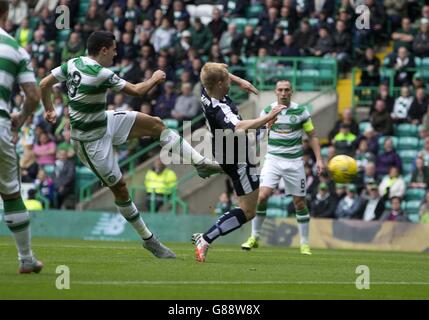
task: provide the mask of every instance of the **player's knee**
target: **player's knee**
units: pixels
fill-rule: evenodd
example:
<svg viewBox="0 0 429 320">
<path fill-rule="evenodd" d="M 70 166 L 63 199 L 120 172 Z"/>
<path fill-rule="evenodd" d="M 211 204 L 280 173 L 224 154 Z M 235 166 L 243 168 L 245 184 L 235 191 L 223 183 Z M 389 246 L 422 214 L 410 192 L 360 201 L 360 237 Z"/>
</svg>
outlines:
<svg viewBox="0 0 429 320">
<path fill-rule="evenodd" d="M 111 188 L 116 198 L 127 200 L 129 197 L 129 196 L 126 184 L 124 180 L 122 178 L 116 185 Z"/>
<path fill-rule="evenodd" d="M 267 201 L 269 197 L 269 194 L 263 192 L 259 194 L 258 197 L 258 203 L 261 204 L 265 204 Z"/>
<path fill-rule="evenodd" d="M 255 209 L 245 208 L 243 209 L 242 209 L 247 219 L 247 221 L 252 220 L 256 215 L 256 211 Z"/>
<path fill-rule="evenodd" d="M 153 131 L 155 135 L 160 136 L 164 129 L 165 131 L 166 127 L 163 122 L 159 117 L 154 117 L 153 121 L 153 125 L 152 130 Z"/>
<path fill-rule="evenodd" d="M 297 211 L 302 210 L 306 207 L 305 198 L 296 198 L 293 200 L 295 208 Z"/>
</svg>

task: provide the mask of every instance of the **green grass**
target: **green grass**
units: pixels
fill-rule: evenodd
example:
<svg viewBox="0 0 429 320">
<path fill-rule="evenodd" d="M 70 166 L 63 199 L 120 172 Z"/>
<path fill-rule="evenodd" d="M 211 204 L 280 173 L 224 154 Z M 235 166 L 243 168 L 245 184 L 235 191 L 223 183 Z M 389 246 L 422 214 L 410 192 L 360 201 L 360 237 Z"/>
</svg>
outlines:
<svg viewBox="0 0 429 320">
<path fill-rule="evenodd" d="M 33 239 L 33 248 L 38 257 L 44 262 L 46 268 L 39 274 L 17 275 L 16 250 L 12 239 L 3 237 L 0 241 L 0 299 L 268 299 L 429 299 L 429 255 L 424 253 L 409 253 L 333 250 L 313 250 L 313 256 L 303 256 L 294 248 L 263 247 L 249 252 L 242 252 L 238 246 L 215 245 L 209 252 L 207 262 L 202 264 L 194 261 L 192 244 L 168 244 L 178 253 L 178 260 L 158 260 L 142 248 L 138 242 L 110 242 L 55 239 Z M 371 285 L 369 290 L 358 290 L 355 286 L 357 265 L 367 265 L 370 269 L 370 277 Z M 58 265 L 67 265 L 70 269 L 70 290 L 56 290 L 55 283 L 58 275 L 55 271 Z"/>
</svg>

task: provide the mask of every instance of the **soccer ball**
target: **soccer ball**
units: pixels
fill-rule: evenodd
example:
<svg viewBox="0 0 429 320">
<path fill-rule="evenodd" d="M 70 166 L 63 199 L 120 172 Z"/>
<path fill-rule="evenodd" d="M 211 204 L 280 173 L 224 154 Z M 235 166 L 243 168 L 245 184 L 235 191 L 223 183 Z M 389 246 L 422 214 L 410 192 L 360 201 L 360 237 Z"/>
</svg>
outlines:
<svg viewBox="0 0 429 320">
<path fill-rule="evenodd" d="M 328 170 L 333 180 L 337 183 L 349 183 L 353 181 L 356 177 L 358 169 L 357 167 L 357 163 L 355 159 L 349 156 L 345 155 L 337 155 L 330 160 L 328 164 Z"/>
</svg>

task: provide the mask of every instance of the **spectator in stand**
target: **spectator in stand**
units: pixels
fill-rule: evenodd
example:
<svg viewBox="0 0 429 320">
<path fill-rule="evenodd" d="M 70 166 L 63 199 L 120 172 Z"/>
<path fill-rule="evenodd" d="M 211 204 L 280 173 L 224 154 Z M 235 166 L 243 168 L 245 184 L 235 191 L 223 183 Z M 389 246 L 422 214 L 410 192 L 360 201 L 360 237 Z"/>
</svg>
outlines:
<svg viewBox="0 0 429 320">
<path fill-rule="evenodd" d="M 180 39 L 176 44 L 174 48 L 174 53 L 177 65 L 178 64 L 183 64 L 183 63 L 186 58 L 188 54 L 188 52 L 192 45 L 192 39 L 191 32 L 187 30 L 184 30 L 180 35 Z"/>
<path fill-rule="evenodd" d="M 198 113 L 200 109 L 200 104 L 198 99 L 193 95 L 192 90 L 192 85 L 189 83 L 183 83 L 181 90 L 182 94 L 177 98 L 174 108 L 171 114 L 173 117 L 179 121 L 192 120 Z"/>
<path fill-rule="evenodd" d="M 378 99 L 376 102 L 374 110 L 370 116 L 370 120 L 372 128 L 377 134 L 382 135 L 393 135 L 393 121 L 390 114 L 386 108 L 384 100 Z"/>
<path fill-rule="evenodd" d="M 362 136 L 358 139 L 363 139 L 363 138 L 367 140 L 368 147 L 368 151 L 375 155 L 378 154 L 379 145 L 378 144 L 378 133 L 375 131 L 374 130 L 371 125 L 370 125 L 365 128 L 365 129 Z"/>
<path fill-rule="evenodd" d="M 225 61 L 223 56 L 220 51 L 220 48 L 218 44 L 214 44 L 211 46 L 210 53 L 208 59 L 208 61 L 212 62 L 221 63 L 225 63 Z"/>
<path fill-rule="evenodd" d="M 422 130 L 423 130 L 425 135 L 428 135 L 429 133 L 429 104 L 428 102 L 426 109 L 426 111 L 423 117 L 422 124 Z"/>
<path fill-rule="evenodd" d="M 318 187 L 318 192 L 314 198 L 311 202 L 310 207 L 311 216 L 318 218 L 335 218 L 335 213 L 338 201 L 335 195 L 330 193 L 328 185 L 325 183 L 320 183 Z"/>
<path fill-rule="evenodd" d="M 73 58 L 79 57 L 85 54 L 85 46 L 79 34 L 75 32 L 74 32 L 70 34 L 70 38 L 69 39 L 66 43 L 62 51 L 61 58 L 62 62 L 65 62 Z"/>
<path fill-rule="evenodd" d="M 46 132 L 42 132 L 39 137 L 38 139 L 38 143 L 34 145 L 34 146 L 33 150 L 35 154 L 37 159 L 37 163 L 41 166 L 50 165 L 54 165 L 55 161 L 56 147 L 56 142 L 52 141 L 50 137 Z"/>
<path fill-rule="evenodd" d="M 334 127 L 329 134 L 329 139 L 332 140 L 335 136 L 335 135 L 339 133 L 341 125 L 344 124 L 348 125 L 350 128 L 350 132 L 357 136 L 359 135 L 359 127 L 358 123 L 354 120 L 353 115 L 353 114 L 350 108 L 345 108 L 343 111 L 341 119 L 336 121 Z"/>
<path fill-rule="evenodd" d="M 313 48 L 316 42 L 316 38 L 315 34 L 307 20 L 302 20 L 300 23 L 300 29 L 295 32 L 294 37 L 297 48 L 299 48 L 300 52 L 302 56 L 306 56 L 310 54 L 310 49 Z"/>
<path fill-rule="evenodd" d="M 319 30 L 318 35 L 319 33 L 319 37 L 316 42 L 314 46 L 314 47 L 309 49 L 310 53 L 317 57 L 322 57 L 335 51 L 335 44 L 333 38 L 329 35 L 328 30 L 326 27 L 322 26 Z"/>
<path fill-rule="evenodd" d="M 402 197 L 392 197 L 390 200 L 391 205 L 391 209 L 384 212 L 380 219 L 380 221 L 388 221 L 405 222 L 409 222 L 409 220 L 406 214 L 402 211 L 401 206 Z"/>
<path fill-rule="evenodd" d="M 424 58 L 429 56 L 429 19 L 425 18 L 424 17 L 421 21 L 420 31 L 415 37 L 413 43 L 413 51 L 415 55 Z"/>
<path fill-rule="evenodd" d="M 190 30 L 192 35 L 192 46 L 197 49 L 198 54 L 201 55 L 207 55 L 209 52 L 213 39 L 213 37 L 209 29 L 202 23 L 201 19 L 197 17 L 196 19 L 195 17 L 194 23 Z"/>
<path fill-rule="evenodd" d="M 218 41 L 220 40 L 223 33 L 228 29 L 228 25 L 225 21 L 222 16 L 222 12 L 219 8 L 215 7 L 214 8 L 212 14 L 212 18 L 211 22 L 207 25 L 212 34 L 214 39 Z"/>
<path fill-rule="evenodd" d="M 54 11 L 57 6 L 59 1 L 57 0 L 38 0 L 36 5 L 34 9 L 35 14 L 39 14 L 42 9 L 47 6 L 47 7 L 50 12 Z"/>
<path fill-rule="evenodd" d="M 287 34 L 293 35 L 294 32 L 297 24 L 296 11 L 292 6 L 291 1 L 289 1 L 290 5 L 286 6 L 284 1 L 284 5 L 280 10 L 279 28 L 280 27 L 281 27 L 284 33 L 284 35 L 289 35 Z"/>
<path fill-rule="evenodd" d="M 414 99 L 414 97 L 410 94 L 410 90 L 408 86 L 405 85 L 401 87 L 401 93 L 400 95 L 395 101 L 392 113 L 391 112 L 391 117 L 394 123 L 402 123 L 407 121 L 407 118 L 409 110 Z"/>
<path fill-rule="evenodd" d="M 34 182 L 34 189 L 38 191 L 38 193 L 49 200 L 49 205 L 53 207 L 54 201 L 54 185 L 52 180 L 46 173 L 43 169 L 39 169 L 36 180 Z"/>
<path fill-rule="evenodd" d="M 424 145 L 422 150 L 418 153 L 417 157 L 420 157 L 424 159 L 425 166 L 429 166 L 429 137 L 426 137 L 424 140 Z"/>
<path fill-rule="evenodd" d="M 361 78 L 359 86 L 365 86 L 363 87 L 374 86 L 378 86 L 380 82 L 380 74 L 379 70 L 380 66 L 380 61 L 375 55 L 373 48 L 368 47 L 365 51 L 365 55 L 362 61 L 359 66 L 362 70 Z"/>
<path fill-rule="evenodd" d="M 406 189 L 406 184 L 404 180 L 400 174 L 400 171 L 398 167 L 392 166 L 389 170 L 389 175 L 384 176 L 379 186 L 379 191 L 380 195 L 385 196 L 389 198 L 396 197 L 403 197 L 405 193 Z"/>
<path fill-rule="evenodd" d="M 346 184 L 336 183 L 335 186 L 335 194 L 338 201 L 338 202 L 343 199 L 346 195 L 347 191 L 347 186 Z"/>
<path fill-rule="evenodd" d="M 174 108 L 176 101 L 176 95 L 174 92 L 174 83 L 170 81 L 167 81 L 164 85 L 164 93 L 160 95 L 156 101 L 156 103 L 152 110 L 152 115 L 158 117 L 162 119 L 171 118 L 171 113 Z"/>
<path fill-rule="evenodd" d="M 355 185 L 349 184 L 347 187 L 347 191 L 346 196 L 342 198 L 339 202 L 335 211 L 335 217 L 338 219 L 355 219 L 361 215 L 364 208 L 364 202 L 362 198 L 357 194 L 357 189 Z"/>
<path fill-rule="evenodd" d="M 391 95 L 390 97 L 389 88 L 389 86 L 385 83 L 381 83 L 379 86 L 377 95 L 372 106 L 371 105 L 370 114 L 374 111 L 376 101 L 380 99 L 384 101 L 385 102 L 385 106 L 389 114 L 393 111 L 394 99 Z"/>
<path fill-rule="evenodd" d="M 246 8 L 248 8 L 250 4 L 250 1 L 248 0 L 237 1 L 233 0 L 222 0 L 218 2 L 220 3 L 218 4 L 222 4 L 224 9 L 225 17 L 240 17 L 245 16 Z"/>
<path fill-rule="evenodd" d="M 173 10 L 174 24 L 177 25 L 177 22 L 180 20 L 188 20 L 190 19 L 190 15 L 186 8 L 185 7 L 184 2 L 181 0 L 175 0 L 173 3 Z"/>
<path fill-rule="evenodd" d="M 76 175 L 75 163 L 68 158 L 68 153 L 64 150 L 59 150 L 57 153 L 57 158 L 55 162 L 53 180 L 55 191 L 56 196 L 56 200 L 55 207 L 61 209 L 63 205 L 66 201 L 68 199 L 73 195 Z M 67 206 L 68 209 L 71 206 Z"/>
<path fill-rule="evenodd" d="M 300 53 L 299 49 L 295 46 L 294 41 L 293 35 L 289 34 L 284 36 L 284 44 L 281 48 L 279 53 L 278 54 L 283 57 L 299 57 Z M 283 64 L 288 65 L 292 64 L 291 63 L 291 62 L 283 62 Z"/>
<path fill-rule="evenodd" d="M 313 174 L 311 165 L 305 162 L 304 167 L 306 178 L 307 193 L 307 197 L 311 197 L 310 198 L 317 192 L 317 187 L 320 183 L 319 182 L 319 177 L 318 179 L 317 175 Z"/>
<path fill-rule="evenodd" d="M 11 0 L 9 7 L 9 14 L 8 19 L 12 22 L 15 27 L 18 27 L 22 22 L 22 21 L 28 17 L 28 6 L 25 0 Z"/>
<path fill-rule="evenodd" d="M 105 17 L 98 7 L 96 3 L 94 3 L 90 5 L 85 21 L 84 25 L 83 23 L 84 38 L 87 39 L 91 33 L 101 30 L 104 24 L 105 18 Z"/>
<path fill-rule="evenodd" d="M 232 48 L 233 52 L 239 55 L 243 55 L 247 57 L 254 56 L 256 55 L 261 45 L 259 39 L 255 33 L 254 28 L 250 25 L 246 25 L 243 34 L 239 35 L 233 40 L 232 44 Z"/>
<path fill-rule="evenodd" d="M 368 142 L 366 138 L 362 138 L 359 142 L 357 150 L 356 149 L 355 159 L 357 163 L 358 168 L 358 172 L 363 172 L 368 164 L 369 163 L 374 163 L 376 159 L 375 155 L 371 152 L 369 151 Z"/>
<path fill-rule="evenodd" d="M 148 193 L 146 206 L 150 210 L 154 204 L 154 212 L 158 212 L 160 208 L 164 203 L 164 199 L 168 199 L 171 195 L 173 190 L 177 184 L 177 177 L 174 171 L 166 167 L 163 163 L 160 158 L 157 158 L 154 163 L 154 167 L 147 172 L 145 178 L 145 184 L 146 192 Z"/>
<path fill-rule="evenodd" d="M 338 69 L 341 74 L 345 74 L 348 69 L 350 62 L 350 56 L 352 52 L 352 43 L 351 36 L 346 29 L 346 25 L 344 21 L 338 20 L 336 24 L 335 30 L 333 38 L 335 45 L 335 49 L 332 55 L 336 58 L 338 65 Z"/>
<path fill-rule="evenodd" d="M 39 170 L 39 166 L 36 160 L 36 156 L 31 148 L 25 148 L 22 156 L 20 160 L 20 167 L 21 181 L 24 183 L 34 183 L 34 182 L 37 177 L 38 172 Z"/>
<path fill-rule="evenodd" d="M 420 223 L 429 223 L 429 190 L 426 194 L 424 199 L 420 207 L 419 212 L 419 217 Z"/>
<path fill-rule="evenodd" d="M 397 52 L 397 50 L 401 47 L 405 47 L 408 51 L 412 51 L 412 49 L 414 38 L 416 34 L 415 30 L 412 28 L 411 21 L 409 17 L 403 17 L 401 23 L 401 28 L 396 31 L 392 34 L 391 38 L 394 42 L 394 51 Z"/>
<path fill-rule="evenodd" d="M 37 64 L 37 66 L 42 66 L 45 62 L 48 56 L 48 48 L 47 43 L 44 37 L 44 32 L 40 30 L 38 30 L 34 32 L 34 39 L 32 43 L 31 44 L 31 48 L 32 58 L 36 60 Z"/>
<path fill-rule="evenodd" d="M 171 27 L 169 19 L 167 17 L 163 17 L 162 20 L 161 26 L 157 28 L 156 29 L 152 36 L 151 41 L 154 47 L 156 53 L 159 53 L 163 48 L 167 48 L 171 46 L 173 37 L 175 33 L 175 30 Z"/>
<path fill-rule="evenodd" d="M 332 142 L 335 146 L 338 155 L 339 154 L 345 154 L 350 156 L 354 156 L 356 146 L 355 143 L 357 137 L 352 133 L 350 131 L 350 125 L 343 123 L 340 126 L 340 130 L 338 134 L 337 133 L 332 141 Z"/>
<path fill-rule="evenodd" d="M 17 30 L 15 36 L 16 40 L 17 40 L 19 45 L 24 48 L 28 46 L 27 45 L 31 43 L 33 38 L 33 30 L 30 29 L 29 24 L 29 19 L 27 18 L 22 21 L 20 26 Z"/>
<path fill-rule="evenodd" d="M 409 69 L 415 68 L 415 64 L 412 56 L 410 56 L 409 51 L 404 47 L 399 47 L 397 54 L 393 54 L 389 59 L 388 67 L 395 69 L 395 86 L 411 85 L 414 72 Z"/>
<path fill-rule="evenodd" d="M 381 177 L 389 173 L 390 168 L 395 167 L 400 173 L 402 166 L 402 162 L 399 156 L 396 152 L 393 147 L 393 142 L 391 138 L 387 138 L 384 142 L 384 152 L 377 156 L 376 165 L 376 172 L 379 177 Z"/>
<path fill-rule="evenodd" d="M 235 39 L 238 39 L 237 27 L 234 23 L 230 23 L 229 25 L 228 23 L 227 31 L 223 32 L 222 36 L 220 38 L 219 43 L 221 51 L 223 55 L 228 55 L 232 53 L 232 49 L 233 43 Z M 239 53 L 236 50 L 235 54 Z"/>
<path fill-rule="evenodd" d="M 401 20 L 402 17 L 406 16 L 407 12 L 407 0 L 384 0 L 383 3 L 387 16 L 391 23 L 391 26 L 392 30 L 396 30 L 400 24 Z"/>
<path fill-rule="evenodd" d="M 429 185 L 429 167 L 425 165 L 424 159 L 421 157 L 417 157 L 416 162 L 416 167 L 413 172 L 412 175 L 409 185 L 410 188 L 418 188 L 427 189 Z"/>
<path fill-rule="evenodd" d="M 268 15 L 267 19 L 261 19 L 259 20 L 258 29 L 258 33 L 261 44 L 265 46 L 268 45 L 275 32 L 276 26 L 277 26 L 279 22 L 278 17 L 278 10 L 276 7 L 272 7 L 268 9 Z"/>
<path fill-rule="evenodd" d="M 429 101 L 426 96 L 425 91 L 425 89 L 420 87 L 416 89 L 415 98 L 412 102 L 410 107 L 408 111 L 408 119 L 412 124 L 417 125 L 421 124 L 424 116 L 427 111 L 427 108 Z"/>
<path fill-rule="evenodd" d="M 374 162 L 368 162 L 366 166 L 365 167 L 363 172 L 359 172 L 358 175 L 356 183 L 358 190 L 359 194 L 360 193 L 365 189 L 368 184 L 372 184 L 373 183 L 378 184 L 379 180 L 376 173 L 376 167 Z"/>
<path fill-rule="evenodd" d="M 378 185 L 375 183 L 371 183 L 366 186 L 367 193 L 364 196 L 364 206 L 363 204 L 364 210 L 360 212 L 362 214 L 355 217 L 364 221 L 370 221 L 379 220 L 383 213 L 385 209 L 385 198 L 381 197 L 378 190 Z"/>
<path fill-rule="evenodd" d="M 244 64 L 240 57 L 236 54 L 231 54 L 230 58 L 229 69 L 231 72 L 233 74 L 241 78 L 245 78 L 246 76 L 246 69 Z"/>
</svg>

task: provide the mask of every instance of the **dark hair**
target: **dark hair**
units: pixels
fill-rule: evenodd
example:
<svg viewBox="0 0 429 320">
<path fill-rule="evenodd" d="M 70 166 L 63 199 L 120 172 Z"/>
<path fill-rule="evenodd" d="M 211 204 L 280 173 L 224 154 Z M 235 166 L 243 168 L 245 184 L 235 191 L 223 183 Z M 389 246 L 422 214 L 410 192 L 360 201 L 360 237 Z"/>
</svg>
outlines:
<svg viewBox="0 0 429 320">
<path fill-rule="evenodd" d="M 9 11 L 9 0 L 0 0 L 0 16 L 4 14 Z"/>
<path fill-rule="evenodd" d="M 113 33 L 105 31 L 94 31 L 89 37 L 87 41 L 87 45 L 88 53 L 89 55 L 94 56 L 98 55 L 98 54 L 103 47 L 110 48 L 114 45 L 115 37 Z"/>
</svg>

